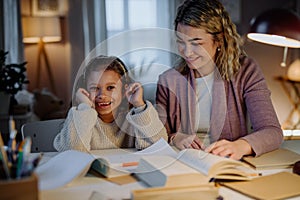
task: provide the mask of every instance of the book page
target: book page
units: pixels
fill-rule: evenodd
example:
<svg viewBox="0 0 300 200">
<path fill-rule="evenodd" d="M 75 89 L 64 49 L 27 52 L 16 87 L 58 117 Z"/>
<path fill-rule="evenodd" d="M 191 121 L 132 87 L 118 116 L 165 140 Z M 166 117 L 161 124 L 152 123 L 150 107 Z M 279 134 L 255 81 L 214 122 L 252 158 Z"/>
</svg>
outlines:
<svg viewBox="0 0 300 200">
<path fill-rule="evenodd" d="M 116 164 L 126 162 L 135 162 L 139 161 L 142 156 L 153 155 L 168 155 L 174 157 L 178 156 L 177 155 L 177 154 L 168 143 L 163 139 L 161 139 L 155 143 L 147 148 L 140 151 L 133 151 L 129 149 L 116 149 L 91 151 L 96 158 L 103 158 L 107 160 L 109 164 Z"/>
<path fill-rule="evenodd" d="M 135 171 L 135 176 L 139 180 L 143 181 L 148 185 L 152 187 L 163 187 L 178 186 L 176 187 L 183 186 L 202 185 L 208 183 L 208 178 L 194 168 L 190 167 L 177 159 L 170 156 L 166 156 L 157 155 L 153 156 L 145 156 L 141 159 L 139 164 Z"/>
<path fill-rule="evenodd" d="M 118 149 L 112 150 L 116 152 L 115 154 L 108 153 L 108 155 L 104 155 L 100 152 L 102 151 L 93 152 L 93 155 L 104 165 L 106 165 L 106 168 L 110 168 L 114 170 L 105 169 L 104 170 L 105 166 L 102 166 L 103 170 L 99 170 L 105 172 L 111 171 L 113 173 L 109 174 L 103 174 L 106 176 L 111 176 L 109 177 L 122 175 L 122 173 L 117 173 L 119 172 L 128 173 L 133 173 L 136 168 L 138 165 L 140 159 L 144 156 L 161 155 L 165 155 L 173 157 L 176 157 L 177 154 L 168 143 L 163 139 L 161 139 L 155 143 L 147 148 L 143 150 L 134 152 L 126 150 L 127 149 Z"/>
<path fill-rule="evenodd" d="M 209 175 L 209 171 L 213 168 L 214 165 L 216 165 L 221 162 L 227 162 L 231 163 L 234 162 L 238 162 L 230 159 L 218 156 L 208 153 L 205 152 L 201 150 L 191 149 L 184 149 L 186 150 L 182 150 L 178 155 L 178 159 L 186 164 L 191 167 L 192 167 L 197 170 L 208 176 Z"/>
<path fill-rule="evenodd" d="M 170 156 L 175 157 L 177 156 L 177 152 L 168 144 L 168 142 L 163 139 L 161 139 L 149 147 L 141 151 L 136 152 L 135 155 L 139 155 L 143 156 L 150 155 L 166 155 Z"/>
<path fill-rule="evenodd" d="M 54 189 L 62 186 L 70 182 L 76 178 L 82 176 L 86 174 L 88 170 L 90 165 L 94 159 L 92 155 L 85 153 L 73 150 L 69 150 L 60 153 L 55 156 L 36 168 L 35 171 L 38 177 L 39 189 L 44 190 Z"/>
</svg>

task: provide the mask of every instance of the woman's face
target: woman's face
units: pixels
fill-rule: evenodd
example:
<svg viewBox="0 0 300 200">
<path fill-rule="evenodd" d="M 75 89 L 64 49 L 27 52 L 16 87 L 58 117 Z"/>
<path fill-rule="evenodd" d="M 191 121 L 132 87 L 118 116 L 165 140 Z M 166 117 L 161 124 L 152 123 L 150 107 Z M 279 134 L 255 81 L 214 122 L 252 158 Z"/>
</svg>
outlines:
<svg viewBox="0 0 300 200">
<path fill-rule="evenodd" d="M 177 43 L 179 52 L 182 57 L 186 60 L 187 64 L 190 69 L 198 69 L 206 71 L 210 71 L 214 69 L 214 62 L 216 51 L 218 46 L 214 41 L 212 35 L 207 33 L 204 29 L 192 27 L 193 26 L 184 25 L 179 23 L 177 27 Z"/>
<path fill-rule="evenodd" d="M 90 100 L 95 103 L 95 108 L 99 116 L 102 120 L 106 122 L 110 122 L 114 119 L 113 115 L 114 111 L 118 108 L 122 101 L 123 96 L 122 91 L 123 85 L 121 80 L 121 76 L 115 71 L 110 70 L 102 71 L 95 71 L 90 74 L 87 83 L 87 88 L 90 95 Z"/>
</svg>

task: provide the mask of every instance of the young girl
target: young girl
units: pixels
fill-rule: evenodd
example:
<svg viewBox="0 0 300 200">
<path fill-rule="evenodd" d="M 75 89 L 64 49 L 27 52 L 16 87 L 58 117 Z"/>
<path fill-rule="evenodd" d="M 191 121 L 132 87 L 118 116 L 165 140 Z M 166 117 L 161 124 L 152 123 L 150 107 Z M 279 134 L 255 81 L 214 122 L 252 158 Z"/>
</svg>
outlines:
<svg viewBox="0 0 300 200">
<path fill-rule="evenodd" d="M 127 74 L 127 69 L 121 60 L 116 57 L 100 56 L 93 59 L 87 66 L 84 73 L 83 78 L 86 88 L 79 88 L 76 93 L 76 99 L 79 105 L 71 108 L 61 131 L 56 137 L 54 141 L 54 147 L 59 151 L 73 149 L 82 151 L 86 151 L 109 148 L 133 148 L 142 149 L 147 147 L 162 138 L 167 139 L 167 134 L 165 129 L 159 118 L 155 109 L 149 101 L 144 102 L 143 97 L 143 87 L 138 83 L 132 83 Z M 131 106 L 132 108 L 128 111 Z"/>
</svg>

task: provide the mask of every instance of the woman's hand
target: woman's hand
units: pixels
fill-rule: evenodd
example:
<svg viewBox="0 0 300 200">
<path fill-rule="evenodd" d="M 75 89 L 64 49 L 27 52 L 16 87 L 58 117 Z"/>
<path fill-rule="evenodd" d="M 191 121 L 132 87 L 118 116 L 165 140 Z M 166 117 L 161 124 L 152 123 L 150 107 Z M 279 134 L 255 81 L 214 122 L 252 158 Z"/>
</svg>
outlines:
<svg viewBox="0 0 300 200">
<path fill-rule="evenodd" d="M 145 105 L 145 103 L 143 99 L 143 89 L 141 84 L 136 82 L 125 86 L 125 94 L 127 98 L 129 103 L 130 103 L 135 107 L 139 107 Z"/>
<path fill-rule="evenodd" d="M 194 135 L 181 133 L 178 132 L 171 140 L 174 146 L 181 150 L 184 149 L 188 148 L 199 149 L 203 149 L 204 147 L 202 141 L 196 136 L 198 135 L 192 134 Z"/>
<path fill-rule="evenodd" d="M 253 153 L 252 149 L 249 143 L 245 140 L 241 139 L 234 141 L 229 141 L 224 139 L 213 143 L 205 149 L 205 152 L 207 152 L 224 157 L 228 157 L 236 160 L 240 160 L 244 155 L 249 155 Z"/>
<path fill-rule="evenodd" d="M 89 105 L 94 108 L 94 104 L 90 99 L 90 97 L 89 99 L 90 95 L 85 89 L 81 88 L 79 88 L 76 93 L 76 100 L 78 104 L 83 103 L 85 103 Z"/>
</svg>

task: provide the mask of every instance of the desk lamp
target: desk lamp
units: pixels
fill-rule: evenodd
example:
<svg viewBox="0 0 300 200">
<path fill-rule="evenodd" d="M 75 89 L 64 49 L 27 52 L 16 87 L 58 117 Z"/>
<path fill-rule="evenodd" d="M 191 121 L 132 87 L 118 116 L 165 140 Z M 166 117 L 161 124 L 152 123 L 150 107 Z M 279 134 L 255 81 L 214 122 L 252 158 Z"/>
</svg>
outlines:
<svg viewBox="0 0 300 200">
<path fill-rule="evenodd" d="M 255 18 L 252 19 L 250 23 L 250 30 L 247 36 L 250 39 L 255 41 L 277 46 L 281 46 L 284 47 L 284 51 L 283 60 L 281 64 L 282 68 L 286 66 L 286 59 L 288 48 L 300 48 L 300 20 L 299 16 L 295 13 L 286 9 L 282 9 L 278 8 L 279 9 L 274 9 L 264 12 Z"/>
<path fill-rule="evenodd" d="M 300 60 L 299 58 L 295 60 L 290 64 L 290 65 L 288 69 L 287 74 L 288 79 L 293 81 L 300 82 Z"/>
<path fill-rule="evenodd" d="M 55 85 L 54 80 L 45 46 L 46 43 L 55 42 L 59 42 L 61 39 L 61 34 L 59 18 L 57 17 L 22 17 L 23 35 L 23 42 L 26 44 L 30 43 L 34 43 L 38 44 L 38 61 L 37 59 L 38 66 L 36 76 L 36 88 L 40 87 L 39 86 L 41 71 L 42 65 L 41 61 L 43 56 L 44 59 L 52 90 L 55 95 L 56 93 L 56 89 Z"/>
</svg>

